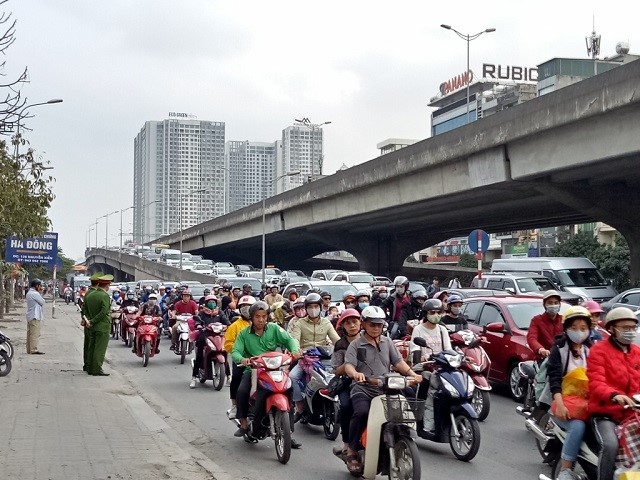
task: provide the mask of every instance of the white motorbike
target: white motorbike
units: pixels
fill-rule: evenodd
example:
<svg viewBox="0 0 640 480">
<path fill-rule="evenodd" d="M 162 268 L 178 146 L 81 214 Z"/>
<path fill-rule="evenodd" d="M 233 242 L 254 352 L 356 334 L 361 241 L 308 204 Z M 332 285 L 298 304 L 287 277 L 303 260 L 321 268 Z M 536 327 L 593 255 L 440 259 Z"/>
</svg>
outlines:
<svg viewBox="0 0 640 480">
<path fill-rule="evenodd" d="M 186 355 L 192 353 L 194 344 L 190 337 L 190 328 L 188 322 L 193 316 L 189 314 L 181 314 L 176 317 L 176 323 L 174 327 L 177 331 L 178 338 L 174 353 L 180 356 L 180 364 L 184 364 Z"/>
<path fill-rule="evenodd" d="M 112 332 L 112 338 L 117 339 L 119 338 L 120 330 L 120 323 L 122 315 L 121 309 L 120 305 L 112 304 L 110 313 L 112 322 L 111 334 Z"/>
</svg>

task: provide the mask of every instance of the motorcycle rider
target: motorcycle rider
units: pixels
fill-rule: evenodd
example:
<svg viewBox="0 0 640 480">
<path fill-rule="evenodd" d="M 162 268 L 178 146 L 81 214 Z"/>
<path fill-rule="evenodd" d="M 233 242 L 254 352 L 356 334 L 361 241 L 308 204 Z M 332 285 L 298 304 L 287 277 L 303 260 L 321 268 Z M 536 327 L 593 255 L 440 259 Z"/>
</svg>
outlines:
<svg viewBox="0 0 640 480">
<path fill-rule="evenodd" d="M 401 323 L 402 307 L 411 303 L 411 293 L 408 288 L 409 286 L 409 280 L 404 276 L 397 276 L 394 280 L 394 285 L 395 289 L 393 293 L 383 301 L 381 306 L 384 311 L 388 312 L 389 330 L 389 334 L 392 339 L 402 338 L 406 333 L 406 324 Z"/>
<path fill-rule="evenodd" d="M 251 325 L 249 312 L 252 305 L 256 303 L 256 299 L 251 295 L 245 295 L 238 301 L 238 308 L 240 313 L 240 317 L 228 327 L 225 333 L 225 340 L 224 344 L 226 352 L 232 352 L 235 341 L 240 332 Z M 237 391 L 241 381 L 243 372 L 243 368 L 234 362 L 232 369 L 232 374 L 230 386 L 230 397 L 232 405 L 231 409 L 227 412 L 228 418 L 232 419 L 236 418 L 237 409 L 236 402 Z"/>
<path fill-rule="evenodd" d="M 567 433 L 561 452 L 561 470 L 556 480 L 576 480 L 572 470 L 578 455 L 585 431 L 585 422 L 571 417 L 563 401 L 562 392 L 562 382 L 565 375 L 577 368 L 586 368 L 590 342 L 589 341 L 591 318 L 590 312 L 586 308 L 578 306 L 568 308 L 564 317 L 563 325 L 564 335 L 557 340 L 550 353 L 547 365 L 547 374 L 551 393 L 556 404 L 554 422 Z"/>
<path fill-rule="evenodd" d="M 161 309 L 162 313 L 163 321 L 163 330 L 168 330 L 169 326 L 169 321 L 168 317 L 169 305 L 173 302 L 172 295 L 172 291 L 171 287 L 166 287 L 164 295 L 161 296 L 159 305 Z"/>
<path fill-rule="evenodd" d="M 347 453 L 347 466 L 351 474 L 358 474 L 363 470 L 358 455 L 360 447 L 360 438 L 367 424 L 369 411 L 372 399 L 382 393 L 381 388 L 365 383 L 367 376 L 379 377 L 389 373 L 392 365 L 399 374 L 411 377 L 419 384 L 422 380 L 422 376 L 417 376 L 403 359 L 390 338 L 382 335 L 386 317 L 384 311 L 379 307 L 370 306 L 361 313 L 364 331 L 356 341 L 350 343 L 345 355 L 345 372 L 356 384 L 352 386 L 350 395 L 353 409 L 353 415 L 350 423 L 349 434 L 349 443 Z M 360 348 L 364 355 L 357 355 Z M 359 356 L 365 360 L 358 360 Z"/>
<path fill-rule="evenodd" d="M 288 333 L 292 333 L 293 328 L 300 319 L 306 317 L 307 315 L 305 304 L 306 296 L 301 296 L 292 304 L 293 314 L 285 319 L 285 323 Z"/>
<path fill-rule="evenodd" d="M 593 300 L 589 300 L 582 305 L 590 312 L 591 316 L 591 332 L 590 341 L 593 343 L 600 341 L 609 337 L 609 333 L 604 329 L 600 326 L 601 314 L 605 312 L 597 302 Z"/>
<path fill-rule="evenodd" d="M 548 356 L 553 345 L 556 337 L 563 334 L 563 318 L 559 313 L 561 305 L 561 298 L 559 293 L 554 290 L 549 290 L 544 292 L 543 299 L 544 312 L 532 318 L 527 334 L 527 343 L 536 355 L 536 359 L 540 362 Z"/>
<path fill-rule="evenodd" d="M 228 321 L 223 317 L 218 314 L 218 298 L 211 294 L 206 297 L 205 302 L 200 313 L 194 316 L 194 320 L 195 326 L 198 331 L 198 336 L 195 342 L 195 358 L 192 371 L 192 379 L 189 385 L 191 389 L 195 388 L 198 377 L 199 370 L 203 362 L 205 344 L 207 335 L 204 327 L 212 323 L 218 322 L 228 326 Z M 176 333 L 176 344 L 177 342 L 177 329 L 173 329 Z"/>
<path fill-rule="evenodd" d="M 246 283 L 242 285 L 242 291 L 240 296 L 242 297 L 245 296 L 252 296 L 253 292 L 253 289 L 251 285 L 252 284 Z"/>
<path fill-rule="evenodd" d="M 357 305 L 355 293 L 351 291 L 346 291 L 343 295 L 343 300 L 342 298 L 343 304 L 345 309 L 350 308 L 356 309 Z"/>
<path fill-rule="evenodd" d="M 122 301 L 121 307 L 123 310 L 127 307 L 130 306 L 134 306 L 139 309 L 140 307 L 139 301 L 135 299 L 135 295 L 133 291 L 129 290 L 126 295 L 126 299 Z"/>
<path fill-rule="evenodd" d="M 114 304 L 119 306 L 122 304 L 123 300 L 121 296 L 120 297 L 120 292 L 119 290 L 115 290 L 112 295 L 112 305 Z"/>
<path fill-rule="evenodd" d="M 403 305 L 400 320 L 402 324 L 406 325 L 408 320 L 422 320 L 424 316 L 424 311 L 423 313 L 422 307 L 424 303 L 428 297 L 426 291 L 423 289 L 418 289 L 412 293 L 411 303 Z"/>
<path fill-rule="evenodd" d="M 370 293 L 366 290 L 361 290 L 356 293 L 356 310 L 361 312 L 370 305 L 371 297 Z"/>
<path fill-rule="evenodd" d="M 249 408 L 249 399 L 251 388 L 251 375 L 250 358 L 261 354 L 274 351 L 279 347 L 288 349 L 295 360 L 300 357 L 298 344 L 288 333 L 276 324 L 268 322 L 269 312 L 269 305 L 263 301 L 257 301 L 250 307 L 249 312 L 251 326 L 240 331 L 233 346 L 232 355 L 233 362 L 245 368 L 238 389 L 236 399 L 237 412 L 236 417 L 240 423 L 240 427 L 233 435 L 237 437 L 241 437 L 249 433 L 247 416 Z M 254 425 L 260 425 L 261 419 L 264 415 L 265 399 L 269 392 L 259 388 L 256 394 L 256 410 L 254 414 Z M 300 448 L 300 444 L 292 439 L 292 448 Z"/>
<path fill-rule="evenodd" d="M 142 306 L 140 313 L 140 317 L 148 316 L 157 317 L 161 317 L 162 313 L 160 308 L 157 304 L 157 295 L 156 293 L 149 294 L 147 302 Z M 160 342 L 160 335 L 158 335 L 156 342 L 156 355 L 160 352 L 159 346 Z M 135 354 L 136 347 L 134 343 L 132 350 Z"/>
<path fill-rule="evenodd" d="M 153 293 L 153 288 L 149 285 L 145 285 L 144 287 L 143 285 L 142 293 L 140 299 L 140 303 L 147 303 L 149 298 L 149 295 Z"/>
<path fill-rule="evenodd" d="M 615 460 L 618 450 L 618 437 L 616 433 L 616 425 L 635 415 L 633 407 L 635 403 L 631 397 L 640 391 L 640 347 L 634 344 L 637 334 L 638 319 L 632 310 L 625 307 L 618 307 L 609 311 L 605 319 L 605 328 L 610 334 L 609 339 L 596 343 L 590 350 L 587 369 L 589 396 L 589 412 L 592 418 L 592 426 L 600 448 L 598 459 L 598 480 L 612 480 L 615 469 Z"/>
<path fill-rule="evenodd" d="M 205 304 L 205 300 L 208 296 L 212 294 L 211 289 L 209 288 L 205 288 L 203 292 L 203 296 L 198 300 L 198 306 L 201 307 Z"/>
<path fill-rule="evenodd" d="M 379 286 L 377 294 L 374 293 L 371 300 L 371 305 L 374 306 L 382 306 L 382 304 L 388 296 L 387 286 Z"/>
<path fill-rule="evenodd" d="M 278 286 L 274 284 L 270 286 L 269 290 L 269 294 L 265 296 L 264 301 L 271 307 L 274 303 L 284 301 L 282 295 L 280 295 Z"/>
<path fill-rule="evenodd" d="M 331 294 L 327 291 L 321 291 L 320 295 L 322 299 L 321 311 L 321 315 L 322 317 L 326 317 L 328 315 L 329 309 L 331 306 Z"/>
<path fill-rule="evenodd" d="M 196 315 L 198 312 L 198 304 L 193 300 L 189 289 L 182 290 L 182 300 L 175 302 L 172 306 L 170 312 L 170 317 L 175 317 L 182 314 Z M 177 330 L 174 325 L 172 329 L 172 342 L 170 350 L 175 350 L 177 343 Z"/>
<path fill-rule="evenodd" d="M 441 322 L 443 324 L 451 331 L 456 331 L 468 329 L 468 323 L 466 318 L 461 313 L 463 302 L 463 298 L 456 294 L 453 294 L 448 297 L 445 309 L 446 309 L 446 314 L 442 317 Z"/>
<path fill-rule="evenodd" d="M 319 294 L 315 293 L 310 293 L 306 298 L 304 303 L 307 315 L 299 319 L 291 329 L 291 335 L 296 341 L 302 353 L 309 348 L 326 345 L 327 336 L 335 346 L 340 337 L 329 320 L 320 316 L 322 300 Z M 300 420 L 303 414 L 304 406 L 302 391 L 306 386 L 307 380 L 304 371 L 298 363 L 290 372 L 290 378 L 292 382 L 293 392 L 293 400 L 297 409 L 294 418 L 294 423 Z"/>
</svg>

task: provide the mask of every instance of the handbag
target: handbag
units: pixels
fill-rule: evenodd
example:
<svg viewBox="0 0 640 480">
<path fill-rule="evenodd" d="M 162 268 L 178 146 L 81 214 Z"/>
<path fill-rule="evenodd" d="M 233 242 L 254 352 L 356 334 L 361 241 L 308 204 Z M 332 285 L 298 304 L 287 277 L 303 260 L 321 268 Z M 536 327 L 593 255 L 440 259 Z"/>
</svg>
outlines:
<svg viewBox="0 0 640 480">
<path fill-rule="evenodd" d="M 617 432 L 619 440 L 619 448 L 615 463 L 617 467 L 624 468 L 630 468 L 640 461 L 640 417 L 637 412 L 633 412 L 633 415 L 623 422 L 617 428 Z"/>
<path fill-rule="evenodd" d="M 351 384 L 352 380 L 347 376 L 341 376 L 335 375 L 329 382 L 327 388 L 330 396 L 337 396 L 343 391 L 349 388 Z"/>
<path fill-rule="evenodd" d="M 569 418 L 579 420 L 586 421 L 589 419 L 588 406 L 588 379 L 585 367 L 579 367 L 574 369 L 563 377 L 562 384 L 562 396 L 563 402 L 568 411 Z M 555 415 L 557 406 L 555 400 L 553 400 L 551 406 L 552 413 Z"/>
</svg>

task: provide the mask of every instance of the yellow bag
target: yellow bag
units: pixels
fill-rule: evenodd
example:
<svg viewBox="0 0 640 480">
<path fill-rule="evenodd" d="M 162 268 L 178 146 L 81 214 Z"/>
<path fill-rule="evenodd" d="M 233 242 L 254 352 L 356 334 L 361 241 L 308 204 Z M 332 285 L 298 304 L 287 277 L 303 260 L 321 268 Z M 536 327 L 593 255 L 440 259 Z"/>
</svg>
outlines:
<svg viewBox="0 0 640 480">
<path fill-rule="evenodd" d="M 616 478 L 619 480 L 640 480 L 640 471 L 635 470 L 637 471 L 629 471 L 623 472 Z"/>
<path fill-rule="evenodd" d="M 588 378 L 586 372 L 586 368 L 582 367 L 577 367 L 563 377 L 562 384 L 562 393 L 563 397 L 567 395 L 586 397 L 588 396 Z"/>
</svg>

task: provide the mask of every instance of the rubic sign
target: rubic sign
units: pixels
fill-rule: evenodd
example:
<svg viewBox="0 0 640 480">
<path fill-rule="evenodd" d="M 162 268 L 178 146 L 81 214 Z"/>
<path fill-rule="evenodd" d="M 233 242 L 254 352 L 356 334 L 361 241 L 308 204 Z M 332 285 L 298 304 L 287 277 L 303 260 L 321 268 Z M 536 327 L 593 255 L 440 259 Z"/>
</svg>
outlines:
<svg viewBox="0 0 640 480">
<path fill-rule="evenodd" d="M 534 67 L 507 66 L 490 64 L 485 63 L 483 66 L 483 78 L 518 81 L 537 81 L 538 77 L 538 69 Z"/>
<path fill-rule="evenodd" d="M 56 264 L 58 257 L 57 253 L 58 247 L 58 234 L 50 232 L 44 234 L 40 237 L 28 238 L 21 239 L 14 236 L 8 237 L 6 243 L 6 260 L 10 262 L 21 263 L 35 263 L 46 264 L 52 267 Z"/>
<path fill-rule="evenodd" d="M 468 85 L 473 81 L 473 73 L 470 69 L 469 71 L 460 74 L 441 84 L 440 87 L 440 91 L 444 96 L 450 93 Z"/>
</svg>

